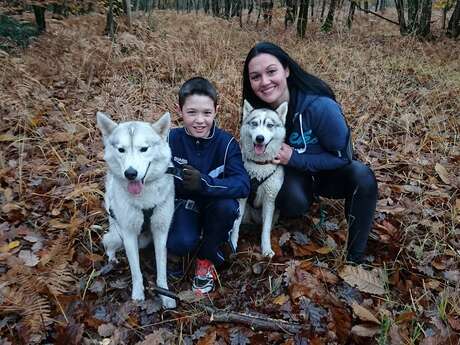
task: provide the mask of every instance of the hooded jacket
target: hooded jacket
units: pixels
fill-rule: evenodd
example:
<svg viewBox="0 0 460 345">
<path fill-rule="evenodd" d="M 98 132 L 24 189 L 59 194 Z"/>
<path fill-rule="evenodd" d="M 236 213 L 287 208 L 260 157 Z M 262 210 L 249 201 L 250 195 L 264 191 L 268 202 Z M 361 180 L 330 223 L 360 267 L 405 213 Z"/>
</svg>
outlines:
<svg viewBox="0 0 460 345">
<path fill-rule="evenodd" d="M 217 127 L 214 122 L 208 138 L 197 138 L 190 135 L 184 127 L 179 128 L 175 128 L 170 131 L 168 140 L 172 153 L 172 160 L 175 167 L 180 168 L 183 164 L 188 164 L 199 170 L 201 174 L 201 192 L 197 193 L 191 193 L 185 190 L 180 177 L 175 175 L 175 190 L 177 198 L 190 199 L 201 196 L 209 197 L 230 198 L 244 198 L 248 196 L 249 192 L 249 176 L 244 167 L 240 148 L 238 143 L 235 138 L 228 133 Z"/>
<path fill-rule="evenodd" d="M 287 165 L 296 169 L 313 173 L 325 170 L 334 170 L 344 166 L 350 163 L 352 159 L 352 150 L 350 130 L 343 115 L 340 105 L 332 99 L 328 97 L 315 95 L 308 95 L 299 90 L 291 90 L 290 95 L 291 99 L 289 108 L 288 117 L 286 124 L 287 129 L 286 142 L 294 149 L 291 157 Z"/>
</svg>

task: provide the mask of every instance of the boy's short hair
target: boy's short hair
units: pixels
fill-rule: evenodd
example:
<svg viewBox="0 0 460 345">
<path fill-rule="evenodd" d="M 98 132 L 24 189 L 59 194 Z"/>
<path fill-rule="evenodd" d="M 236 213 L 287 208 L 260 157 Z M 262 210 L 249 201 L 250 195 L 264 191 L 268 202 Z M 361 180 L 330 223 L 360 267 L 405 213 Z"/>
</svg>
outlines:
<svg viewBox="0 0 460 345">
<path fill-rule="evenodd" d="M 210 97 L 212 100 L 216 109 L 217 105 L 217 99 L 218 97 L 216 89 L 212 83 L 206 79 L 201 77 L 195 77 L 186 81 L 181 87 L 179 91 L 179 107 L 182 109 L 187 97 L 194 95 L 201 95 Z"/>
</svg>

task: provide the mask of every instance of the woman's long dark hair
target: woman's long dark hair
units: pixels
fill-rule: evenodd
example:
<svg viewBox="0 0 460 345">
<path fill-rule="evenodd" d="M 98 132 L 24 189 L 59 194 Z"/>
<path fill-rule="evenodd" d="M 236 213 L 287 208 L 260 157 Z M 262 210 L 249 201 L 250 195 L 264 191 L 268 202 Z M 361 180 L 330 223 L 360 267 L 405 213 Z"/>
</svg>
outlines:
<svg viewBox="0 0 460 345">
<path fill-rule="evenodd" d="M 270 107 L 270 106 L 258 98 L 253 91 L 250 83 L 248 66 L 250 61 L 256 56 L 263 53 L 269 54 L 277 58 L 284 68 L 288 67 L 290 72 L 287 80 L 287 84 L 290 92 L 295 89 L 300 90 L 308 94 L 323 96 L 336 100 L 334 93 L 327 83 L 315 76 L 304 71 L 297 62 L 295 62 L 281 47 L 269 42 L 258 42 L 249 52 L 244 63 L 243 76 L 243 97 L 242 101 L 246 98 L 252 106 L 257 108 L 262 107 Z"/>
</svg>

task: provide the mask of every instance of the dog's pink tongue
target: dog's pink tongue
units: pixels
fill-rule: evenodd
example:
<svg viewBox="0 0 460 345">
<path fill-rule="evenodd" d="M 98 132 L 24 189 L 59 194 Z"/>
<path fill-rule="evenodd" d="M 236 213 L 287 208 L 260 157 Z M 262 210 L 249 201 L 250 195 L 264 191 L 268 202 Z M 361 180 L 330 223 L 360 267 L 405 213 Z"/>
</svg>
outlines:
<svg viewBox="0 0 460 345">
<path fill-rule="evenodd" d="M 256 144 L 254 145 L 255 153 L 258 155 L 262 155 L 265 151 L 265 145 L 261 144 Z"/>
<path fill-rule="evenodd" d="M 128 192 L 134 195 L 138 195 L 141 193 L 143 186 L 142 182 L 140 181 L 131 181 L 129 182 L 128 183 Z"/>
</svg>

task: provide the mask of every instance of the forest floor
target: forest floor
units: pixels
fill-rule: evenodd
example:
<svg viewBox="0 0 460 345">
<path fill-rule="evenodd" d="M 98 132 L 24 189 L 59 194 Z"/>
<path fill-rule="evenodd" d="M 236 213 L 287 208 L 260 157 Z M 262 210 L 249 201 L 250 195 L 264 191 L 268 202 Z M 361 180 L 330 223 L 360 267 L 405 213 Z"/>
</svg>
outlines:
<svg viewBox="0 0 460 345">
<path fill-rule="evenodd" d="M 460 44 L 435 31 L 436 40 L 423 41 L 399 35 L 398 26 L 358 13 L 351 31 L 338 22 L 333 33 L 322 33 L 317 22 L 310 22 L 306 38 L 298 40 L 293 29 L 284 30 L 281 10 L 276 10 L 272 27 L 245 22 L 241 29 L 237 19 L 229 21 L 200 14 L 180 14 L 156 11 L 152 17 L 137 15 L 130 30 L 120 24 L 115 42 L 103 35 L 105 15 L 99 14 L 48 20 L 48 32 L 34 40 L 28 48 L 0 52 L 1 82 L 0 121 L 0 344 L 316 344 L 459 344 L 460 338 L 460 73 Z M 95 111 L 105 111 L 117 120 L 138 119 L 152 121 L 166 111 L 174 112 L 174 126 L 181 124 L 174 110 L 179 86 L 190 77 L 201 74 L 214 82 L 220 93 L 219 125 L 238 136 L 243 59 L 251 47 L 260 39 L 278 43 L 312 73 L 327 81 L 334 89 L 352 130 L 357 156 L 374 169 L 379 185 L 379 198 L 365 266 L 354 267 L 344 263 L 343 257 L 347 234 L 342 202 L 323 199 L 304 218 L 282 219 L 273 232 L 272 244 L 276 254 L 272 260 L 261 258 L 258 228 L 244 228 L 238 252 L 219 273 L 219 289 L 203 300 L 184 299 L 175 310 L 162 310 L 152 287 L 155 280 L 151 250 L 142 251 L 142 265 L 148 294 L 145 303 L 130 302 L 130 276 L 126 258 L 119 252 L 120 265 L 109 268 L 100 239 L 107 227 L 107 216 L 103 208 L 103 181 L 105 170 L 101 137 L 95 125 Z M 189 290 L 194 260 L 183 260 L 188 270 L 183 280 L 170 281 L 170 288 L 175 294 Z M 244 324 L 241 314 L 249 315 L 256 324 Z M 240 321 L 220 322 L 234 313 Z M 267 322 L 273 329 L 261 330 L 257 323 Z"/>
</svg>

